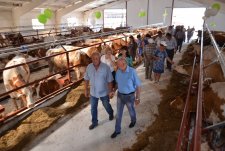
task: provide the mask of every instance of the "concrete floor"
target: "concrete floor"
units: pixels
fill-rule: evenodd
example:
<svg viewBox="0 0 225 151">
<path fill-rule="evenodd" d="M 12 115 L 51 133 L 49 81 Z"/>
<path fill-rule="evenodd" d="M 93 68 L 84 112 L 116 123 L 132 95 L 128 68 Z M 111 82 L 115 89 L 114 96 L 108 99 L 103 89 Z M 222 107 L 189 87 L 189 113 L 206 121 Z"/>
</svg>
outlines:
<svg viewBox="0 0 225 151">
<path fill-rule="evenodd" d="M 122 122 L 122 127 L 121 134 L 114 139 L 110 139 L 110 135 L 114 132 L 115 120 L 111 121 L 108 120 L 108 115 L 104 109 L 101 103 L 99 103 L 98 110 L 98 115 L 99 125 L 94 129 L 90 131 L 88 128 L 91 123 L 90 105 L 89 105 L 76 115 L 71 117 L 65 122 L 58 123 L 61 125 L 44 137 L 43 137 L 37 141 L 34 140 L 32 144 L 25 148 L 24 151 L 28 150 L 37 151 L 41 151 L 45 150 L 52 151 L 105 151 L 109 150 L 112 151 L 120 151 L 124 148 L 131 147 L 135 143 L 137 138 L 137 134 L 143 132 L 147 127 L 153 123 L 158 113 L 158 106 L 161 100 L 159 89 L 165 89 L 169 81 L 171 73 L 167 69 L 162 76 L 159 84 L 155 84 L 149 81 L 144 79 L 144 68 L 142 64 L 141 66 L 137 68 L 138 75 L 139 75 L 142 82 L 141 103 L 136 107 L 137 117 L 137 123 L 133 129 L 128 128 L 130 120 L 129 114 L 125 106 Z M 112 106 L 114 110 L 114 113 L 116 113 L 116 96 L 111 101 Z M 176 64 L 180 58 L 182 53 L 177 53 L 174 60 Z"/>
</svg>

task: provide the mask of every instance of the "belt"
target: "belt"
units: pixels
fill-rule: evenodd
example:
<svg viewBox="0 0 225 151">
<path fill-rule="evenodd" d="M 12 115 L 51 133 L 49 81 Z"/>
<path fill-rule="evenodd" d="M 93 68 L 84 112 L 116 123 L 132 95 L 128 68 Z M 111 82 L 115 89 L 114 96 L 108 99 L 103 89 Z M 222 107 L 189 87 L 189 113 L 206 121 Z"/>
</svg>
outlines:
<svg viewBox="0 0 225 151">
<path fill-rule="evenodd" d="M 130 95 L 136 93 L 134 92 L 133 92 L 126 94 L 118 92 L 123 95 Z"/>
<path fill-rule="evenodd" d="M 169 51 L 176 49 L 174 48 L 172 49 L 165 49 Z"/>
</svg>

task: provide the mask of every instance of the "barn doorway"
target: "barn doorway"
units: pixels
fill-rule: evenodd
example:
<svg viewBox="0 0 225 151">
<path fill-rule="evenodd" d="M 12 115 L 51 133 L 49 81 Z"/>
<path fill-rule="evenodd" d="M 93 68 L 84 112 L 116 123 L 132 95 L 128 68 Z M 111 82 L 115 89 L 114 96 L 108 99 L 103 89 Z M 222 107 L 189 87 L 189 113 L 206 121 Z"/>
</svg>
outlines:
<svg viewBox="0 0 225 151">
<path fill-rule="evenodd" d="M 173 14 L 173 18 L 172 23 L 174 26 L 179 25 L 185 25 L 183 26 L 187 29 L 189 25 L 191 29 L 192 28 L 195 27 L 195 31 L 193 36 L 192 39 L 196 39 L 197 37 L 197 31 L 202 29 L 203 21 L 202 16 L 203 18 L 204 14 L 206 8 L 174 8 Z"/>
</svg>

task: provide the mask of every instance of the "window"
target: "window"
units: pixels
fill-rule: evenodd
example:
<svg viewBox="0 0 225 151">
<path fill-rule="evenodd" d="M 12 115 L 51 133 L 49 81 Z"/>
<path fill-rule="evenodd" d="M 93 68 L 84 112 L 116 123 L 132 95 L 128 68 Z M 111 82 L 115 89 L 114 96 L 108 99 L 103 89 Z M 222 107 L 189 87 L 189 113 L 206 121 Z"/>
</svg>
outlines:
<svg viewBox="0 0 225 151">
<path fill-rule="evenodd" d="M 126 9 L 105 9 L 104 12 L 104 27 L 107 28 L 125 27 L 126 25 Z"/>
<path fill-rule="evenodd" d="M 35 29 L 44 29 L 44 24 L 40 23 L 38 20 L 39 19 L 32 19 L 32 28 Z"/>
<path fill-rule="evenodd" d="M 72 27 L 76 25 L 77 23 L 77 19 L 73 17 L 74 18 L 67 18 L 68 27 Z"/>
</svg>

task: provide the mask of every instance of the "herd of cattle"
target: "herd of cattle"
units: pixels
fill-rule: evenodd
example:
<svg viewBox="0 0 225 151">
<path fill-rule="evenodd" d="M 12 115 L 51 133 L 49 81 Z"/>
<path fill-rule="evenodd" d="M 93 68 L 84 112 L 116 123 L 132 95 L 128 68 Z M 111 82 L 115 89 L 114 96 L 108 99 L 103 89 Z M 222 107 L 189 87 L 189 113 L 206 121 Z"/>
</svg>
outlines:
<svg viewBox="0 0 225 151">
<path fill-rule="evenodd" d="M 8 69 L 3 71 L 3 79 L 5 88 L 7 92 L 17 88 L 23 86 L 29 82 L 30 78 L 30 71 L 32 68 L 32 64 L 27 64 L 27 62 L 41 58 L 48 63 L 49 71 L 49 75 L 54 73 L 58 73 L 63 70 L 66 70 L 68 66 L 67 59 L 67 51 L 69 58 L 69 66 L 74 70 L 74 74 L 73 79 L 77 80 L 82 78 L 85 72 L 87 66 L 91 61 L 90 57 L 93 52 L 98 52 L 104 54 L 105 50 L 109 48 L 111 49 L 113 54 L 117 54 L 120 48 L 129 45 L 124 36 L 125 35 L 133 35 L 136 37 L 137 33 L 124 33 L 124 35 L 113 35 L 99 39 L 88 39 L 74 46 L 65 45 L 50 49 L 41 49 L 29 52 L 30 53 L 24 54 L 19 53 L 14 57 L 4 58 L 0 59 L 5 61 L 1 63 L 1 67 L 8 67 L 19 64 L 25 63 L 25 65 L 20 66 Z M 22 88 L 9 94 L 14 103 L 16 109 L 18 109 L 25 106 L 29 107 L 33 107 L 35 101 L 39 98 L 47 95 L 55 91 L 64 86 L 64 84 L 58 80 L 63 76 L 68 78 L 68 73 L 65 75 L 61 74 L 57 74 L 47 79 L 33 85 Z M 149 33 L 154 36 L 157 32 L 157 29 L 152 29 L 150 28 L 148 29 L 137 31 L 143 34 Z M 21 102 L 20 108 L 17 103 L 18 100 Z M 53 55 L 55 57 L 49 57 Z M 164 28 L 160 30 L 165 30 Z"/>
<path fill-rule="evenodd" d="M 70 29 L 70 31 L 61 31 L 61 32 L 53 30 L 55 32 L 50 32 L 46 33 L 41 31 L 36 35 L 31 35 L 23 36 L 23 34 L 26 34 L 26 31 L 19 32 L 5 33 L 0 33 L 0 47 L 17 46 L 19 46 L 27 44 L 42 42 L 46 41 L 50 38 L 48 37 L 53 37 L 53 34 L 55 38 L 60 39 L 67 37 L 75 37 L 83 35 L 88 35 L 94 33 L 92 29 L 88 27 L 82 26 L 80 27 L 78 27 Z"/>
</svg>

